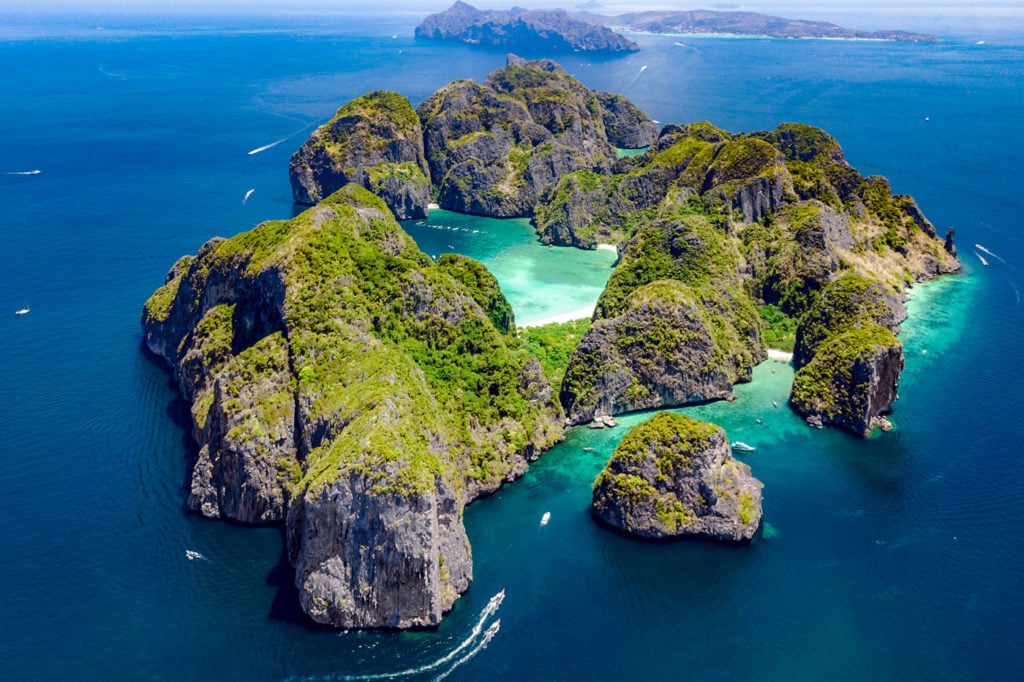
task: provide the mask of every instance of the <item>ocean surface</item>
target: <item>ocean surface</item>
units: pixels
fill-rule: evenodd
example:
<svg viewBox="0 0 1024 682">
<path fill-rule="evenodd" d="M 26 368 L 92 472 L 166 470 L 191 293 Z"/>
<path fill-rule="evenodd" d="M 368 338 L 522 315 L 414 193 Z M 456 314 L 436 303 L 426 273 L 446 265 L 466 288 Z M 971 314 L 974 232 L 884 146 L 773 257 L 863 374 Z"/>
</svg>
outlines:
<svg viewBox="0 0 1024 682">
<path fill-rule="evenodd" d="M 954 225 L 965 272 L 915 289 L 901 334 L 908 356 L 891 432 L 866 441 L 805 426 L 784 407 L 792 369 L 782 362 L 765 362 L 735 401 L 688 409 L 758 448 L 744 457 L 764 484 L 764 535 L 744 549 L 697 543 L 654 544 L 631 541 L 596 525 L 588 515 L 591 482 L 625 430 L 573 430 L 520 480 L 465 511 L 475 562 L 473 585 L 436 631 L 338 633 L 312 629 L 296 618 L 278 530 L 211 522 L 183 512 L 187 438 L 167 372 L 141 352 L 140 310 L 176 258 L 208 240 L 293 214 L 287 172 L 290 153 L 341 104 L 374 88 L 400 90 L 416 104 L 452 78 L 481 78 L 504 63 L 503 53 L 414 41 L 415 16 L 334 16 L 321 21 L 130 23 L 21 24 L 0 29 L 0 423 L 0 586 L 0 680 L 334 680 L 357 679 L 546 680 L 1004 680 L 1024 678 L 1019 642 L 1024 634 L 1024 465 L 1022 459 L 1024 289 L 1024 46 L 975 36 L 949 37 L 937 44 L 639 36 L 642 52 L 614 60 L 562 57 L 562 64 L 589 87 L 625 93 L 662 123 L 707 120 L 732 131 L 769 129 L 784 121 L 803 121 L 831 131 L 860 172 L 885 174 L 896 191 L 913 195 L 941 232 Z M 456 251 L 481 259 L 497 274 L 523 324 L 587 308 L 609 274 L 615 254 L 544 248 L 523 221 L 487 221 L 439 212 L 405 227 L 429 254 Z"/>
</svg>

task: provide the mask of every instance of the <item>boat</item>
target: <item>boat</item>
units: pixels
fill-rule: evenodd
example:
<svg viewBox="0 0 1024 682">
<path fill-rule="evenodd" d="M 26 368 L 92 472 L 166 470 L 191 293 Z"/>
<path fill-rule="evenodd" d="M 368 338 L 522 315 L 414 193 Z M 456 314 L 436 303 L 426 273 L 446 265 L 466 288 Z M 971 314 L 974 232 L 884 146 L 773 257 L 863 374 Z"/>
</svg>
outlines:
<svg viewBox="0 0 1024 682">
<path fill-rule="evenodd" d="M 29 307 L 25 307 L 25 308 L 14 311 L 16 315 L 25 315 L 29 313 L 30 311 Z"/>
<path fill-rule="evenodd" d="M 617 422 L 611 415 L 605 415 L 599 418 L 608 428 L 614 428 L 618 426 Z"/>
<path fill-rule="evenodd" d="M 592 447 L 586 446 L 588 447 L 584 447 L 581 449 L 585 452 L 593 452 L 595 449 Z"/>
<path fill-rule="evenodd" d="M 204 559 L 205 557 L 199 552 L 194 550 L 186 549 L 185 554 L 186 558 L 191 561 L 198 559 Z"/>
<path fill-rule="evenodd" d="M 735 441 L 731 443 L 731 449 L 736 451 L 749 452 L 757 450 L 752 446 L 741 441 Z"/>
<path fill-rule="evenodd" d="M 547 525 L 550 519 L 551 515 L 550 511 L 543 513 L 540 523 L 541 527 Z"/>
</svg>

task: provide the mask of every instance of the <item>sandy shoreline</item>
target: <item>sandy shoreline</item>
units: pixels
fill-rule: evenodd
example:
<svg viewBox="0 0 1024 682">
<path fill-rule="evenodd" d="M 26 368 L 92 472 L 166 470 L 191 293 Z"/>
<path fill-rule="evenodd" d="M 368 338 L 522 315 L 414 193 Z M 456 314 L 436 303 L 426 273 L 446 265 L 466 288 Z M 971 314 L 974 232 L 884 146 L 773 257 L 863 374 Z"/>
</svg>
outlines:
<svg viewBox="0 0 1024 682">
<path fill-rule="evenodd" d="M 526 323 L 517 325 L 520 328 L 537 327 L 555 323 L 560 323 L 592 317 L 597 305 L 590 305 L 579 309 L 530 321 Z"/>
<path fill-rule="evenodd" d="M 791 362 L 793 357 L 793 353 L 769 348 L 767 352 L 769 359 L 784 362 Z"/>
</svg>

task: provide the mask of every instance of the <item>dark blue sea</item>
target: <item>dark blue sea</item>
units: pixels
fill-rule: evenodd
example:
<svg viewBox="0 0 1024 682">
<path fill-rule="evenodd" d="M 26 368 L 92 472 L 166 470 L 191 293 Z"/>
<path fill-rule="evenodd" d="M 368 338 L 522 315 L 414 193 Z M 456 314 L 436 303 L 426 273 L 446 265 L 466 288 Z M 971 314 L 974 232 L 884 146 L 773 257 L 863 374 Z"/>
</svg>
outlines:
<svg viewBox="0 0 1024 682">
<path fill-rule="evenodd" d="M 747 548 L 634 542 L 594 525 L 588 514 L 591 482 L 624 431 L 573 431 L 518 481 L 465 511 L 475 562 L 475 581 L 437 631 L 340 633 L 312 629 L 294 617 L 279 530 L 214 523 L 182 512 L 188 440 L 167 372 L 141 353 L 140 308 L 175 259 L 215 235 L 226 236 L 293 213 L 287 171 L 290 153 L 343 102 L 375 88 L 394 89 L 417 103 L 451 79 L 482 77 L 504 64 L 504 54 L 414 41 L 411 31 L 421 16 L 338 16 L 320 18 L 121 20 L 104 17 L 13 23 L 0 29 L 0 529 L 0 680 L 327 680 L 392 678 L 470 680 L 1008 680 L 1024 678 L 1024 361 L 1024 46 L 985 36 L 948 36 L 937 44 L 639 36 L 641 53 L 608 61 L 566 56 L 561 63 L 587 86 L 627 94 L 662 123 L 708 120 L 731 131 L 767 130 L 784 121 L 803 121 L 830 130 L 860 172 L 886 174 L 896 191 L 913 195 L 941 232 L 954 225 L 965 271 L 914 290 L 903 331 L 907 360 L 890 433 L 866 441 L 806 427 L 784 407 L 791 367 L 779 361 L 763 363 L 735 401 L 692 409 L 758 449 L 744 456 L 764 485 L 764 536 Z M 611 252 L 580 253 L 541 247 L 523 222 L 480 221 L 439 212 L 407 228 L 430 254 L 453 249 L 481 259 L 497 273 L 523 322 L 563 315 L 591 305 L 613 263 Z M 495 611 L 485 607 L 501 589 L 507 596 Z"/>
</svg>

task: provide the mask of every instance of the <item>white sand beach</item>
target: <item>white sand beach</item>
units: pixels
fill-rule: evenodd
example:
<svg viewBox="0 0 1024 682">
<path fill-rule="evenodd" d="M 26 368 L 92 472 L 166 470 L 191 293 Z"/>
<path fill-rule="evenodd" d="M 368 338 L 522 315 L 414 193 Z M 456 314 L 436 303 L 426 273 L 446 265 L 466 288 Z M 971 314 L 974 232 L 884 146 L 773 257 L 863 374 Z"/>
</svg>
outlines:
<svg viewBox="0 0 1024 682">
<path fill-rule="evenodd" d="M 562 323 L 575 320 L 592 317 L 597 305 L 592 305 L 564 313 L 550 316 L 535 320 L 531 320 L 523 324 L 516 325 L 521 328 L 536 327 L 554 323 Z"/>
</svg>

